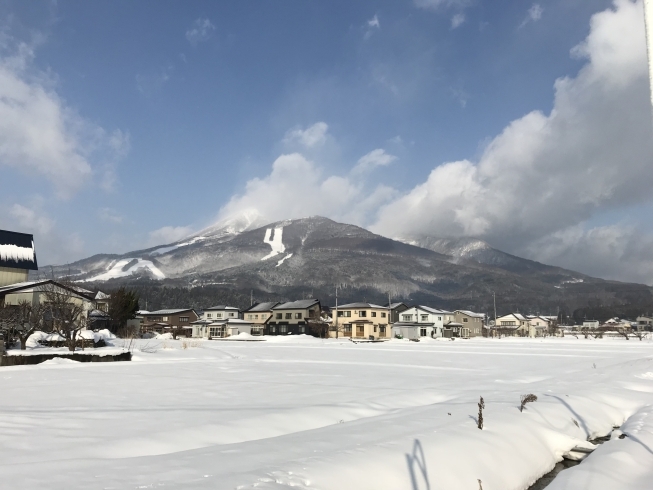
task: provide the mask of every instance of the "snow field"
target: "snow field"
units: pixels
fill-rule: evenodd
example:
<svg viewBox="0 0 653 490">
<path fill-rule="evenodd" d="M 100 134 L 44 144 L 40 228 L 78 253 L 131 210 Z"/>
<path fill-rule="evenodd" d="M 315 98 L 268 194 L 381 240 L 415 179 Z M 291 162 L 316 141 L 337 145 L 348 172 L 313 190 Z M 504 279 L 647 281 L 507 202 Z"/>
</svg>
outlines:
<svg viewBox="0 0 653 490">
<path fill-rule="evenodd" d="M 282 240 L 283 234 L 283 227 L 275 227 L 274 230 L 274 234 L 272 237 L 272 228 L 267 228 L 264 238 L 264 243 L 269 244 L 272 250 L 270 253 L 262 258 L 261 261 L 264 261 L 270 258 L 285 252 L 285 247 Z M 283 260 L 276 265 L 280 265 Z"/>
<path fill-rule="evenodd" d="M 627 420 L 621 429 L 631 436 L 606 442 L 577 467 L 564 471 L 549 489 L 649 488 L 653 470 L 653 423 L 648 414 L 653 412 L 653 343 L 620 340 L 550 339 L 513 339 L 415 343 L 400 341 L 369 344 L 291 336 L 266 338 L 266 342 L 197 342 L 194 348 L 182 348 L 182 341 L 139 340 L 132 363 L 70 363 L 0 368 L 0 488 L 70 488 L 279 489 L 291 487 L 307 489 L 470 489 L 499 490 L 524 489 L 554 466 L 564 453 L 589 438 L 605 435 Z M 485 430 L 476 429 L 478 396 L 485 397 Z M 535 392 L 539 399 L 519 413 L 519 395 Z"/>
<path fill-rule="evenodd" d="M 165 279 L 165 275 L 150 261 L 138 258 L 129 258 L 123 259 L 109 265 L 106 272 L 84 280 L 79 282 L 105 281 L 111 279 L 122 277 L 129 277 L 135 272 L 140 269 L 148 269 L 156 279 Z M 127 265 L 134 260 L 138 262 L 126 270 L 122 269 Z"/>
</svg>

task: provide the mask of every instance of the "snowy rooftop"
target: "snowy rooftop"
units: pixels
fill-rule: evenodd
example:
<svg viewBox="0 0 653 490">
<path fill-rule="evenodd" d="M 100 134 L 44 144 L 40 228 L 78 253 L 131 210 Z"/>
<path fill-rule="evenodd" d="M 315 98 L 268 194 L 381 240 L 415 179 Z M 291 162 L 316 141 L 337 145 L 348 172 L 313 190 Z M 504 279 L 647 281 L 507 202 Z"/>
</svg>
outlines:
<svg viewBox="0 0 653 490">
<path fill-rule="evenodd" d="M 451 312 L 445 310 L 441 310 L 427 306 L 421 305 L 420 304 L 417 308 L 421 309 L 428 312 L 436 314 L 451 314 Z"/>
<path fill-rule="evenodd" d="M 32 270 L 38 270 L 33 240 L 33 235 L 4 230 L 0 230 L 0 267 L 14 268 Z"/>
<path fill-rule="evenodd" d="M 387 309 L 387 307 L 374 304 L 372 304 L 361 302 L 357 302 L 359 303 L 344 304 L 346 305 L 340 305 L 336 308 L 340 309 L 365 308 L 370 308 Z M 332 308 L 335 309 L 335 307 Z"/>
<path fill-rule="evenodd" d="M 207 308 L 203 311 L 213 311 L 220 310 L 220 311 L 224 310 L 239 311 L 239 309 L 235 307 L 224 305 L 218 305 L 208 308 Z"/>
<path fill-rule="evenodd" d="M 456 312 L 459 312 L 465 315 L 470 317 L 481 318 L 485 318 L 485 314 L 473 312 L 468 310 L 456 310 Z"/>
<path fill-rule="evenodd" d="M 279 302 L 262 302 L 264 303 L 259 303 L 254 305 L 248 309 L 244 310 L 246 312 L 262 312 L 268 311 L 275 307 L 275 306 L 279 304 Z"/>
</svg>

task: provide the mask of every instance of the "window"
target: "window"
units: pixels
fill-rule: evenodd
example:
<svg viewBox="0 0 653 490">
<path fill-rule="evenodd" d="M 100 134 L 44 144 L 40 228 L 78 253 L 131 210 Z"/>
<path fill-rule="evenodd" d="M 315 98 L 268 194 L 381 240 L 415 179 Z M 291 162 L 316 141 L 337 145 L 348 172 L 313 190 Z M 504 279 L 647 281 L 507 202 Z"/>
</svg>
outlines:
<svg viewBox="0 0 653 490">
<path fill-rule="evenodd" d="M 373 331 L 376 333 L 377 331 L 377 327 L 375 324 Z"/>
<path fill-rule="evenodd" d="M 276 327 L 275 326 L 271 326 L 270 328 L 270 332 L 273 333 L 277 332 L 276 331 Z"/>
<path fill-rule="evenodd" d="M 347 317 L 351 317 L 351 311 L 345 311 L 344 314 L 345 312 L 344 316 Z"/>
<path fill-rule="evenodd" d="M 182 323 L 188 323 L 189 321 L 189 317 L 179 317 L 179 322 Z"/>
<path fill-rule="evenodd" d="M 442 318 L 440 315 L 438 318 L 438 321 L 441 321 L 442 319 Z"/>
<path fill-rule="evenodd" d="M 351 334 L 352 330 L 352 326 L 350 325 L 345 325 L 344 328 L 344 332 L 347 333 Z"/>
<path fill-rule="evenodd" d="M 224 327 L 210 327 L 209 330 L 209 336 L 212 337 L 223 337 L 224 335 Z"/>
<path fill-rule="evenodd" d="M 376 315 L 377 317 L 376 312 L 371 312 L 371 317 L 376 317 Z"/>
<path fill-rule="evenodd" d="M 253 319 L 253 315 L 252 314 L 248 314 L 248 319 L 251 319 L 249 320 Z"/>
<path fill-rule="evenodd" d="M 516 322 L 514 321 L 501 321 L 501 326 L 516 326 Z"/>
<path fill-rule="evenodd" d="M 207 318 L 211 318 L 212 316 L 212 314 L 211 313 L 207 313 Z"/>
<path fill-rule="evenodd" d="M 229 315 L 229 317 L 234 317 L 235 315 L 235 313 L 230 312 Z"/>
<path fill-rule="evenodd" d="M 365 311 L 359 311 L 359 316 L 361 317 L 365 317 L 367 316 L 367 312 Z"/>
<path fill-rule="evenodd" d="M 305 326 L 299 326 L 299 329 L 298 330 L 300 334 L 306 333 L 305 332 Z"/>
<path fill-rule="evenodd" d="M 289 328 L 285 325 L 281 325 L 283 326 L 280 326 L 279 332 L 282 333 L 287 333 L 287 328 Z"/>
<path fill-rule="evenodd" d="M 402 315 L 402 321 L 407 322 L 412 321 L 412 315 Z"/>
<path fill-rule="evenodd" d="M 296 312 L 294 318 L 297 319 L 302 319 L 303 316 L 301 312 L 297 313 Z"/>
<path fill-rule="evenodd" d="M 282 313 L 277 313 L 275 318 L 278 319 L 282 319 Z"/>
<path fill-rule="evenodd" d="M 342 317 L 344 316 L 344 312 L 342 311 L 338 311 L 337 314 L 338 317 Z"/>
<path fill-rule="evenodd" d="M 384 326 L 380 326 L 379 328 L 380 332 L 380 335 L 383 336 L 385 335 L 386 331 L 386 327 Z"/>
<path fill-rule="evenodd" d="M 381 315 L 382 318 L 386 318 L 386 313 L 384 312 L 382 312 Z"/>
<path fill-rule="evenodd" d="M 254 319 L 258 319 L 258 314 L 256 314 L 255 316 L 254 314 Z"/>
<path fill-rule="evenodd" d="M 286 313 L 285 315 L 285 319 L 292 319 L 292 313 Z"/>
<path fill-rule="evenodd" d="M 361 337 L 364 336 L 364 325 L 356 325 L 356 333 L 357 337 Z"/>
<path fill-rule="evenodd" d="M 425 321 L 424 322 L 428 321 L 428 315 L 421 315 L 421 321 Z"/>
<path fill-rule="evenodd" d="M 168 317 L 166 315 L 164 318 L 163 316 L 163 321 L 166 322 L 168 321 Z"/>
<path fill-rule="evenodd" d="M 463 318 L 463 322 L 466 323 L 468 322 L 468 318 L 464 317 L 466 318 Z"/>
<path fill-rule="evenodd" d="M 216 318 L 221 319 L 222 317 L 222 313 L 217 313 L 216 316 Z"/>
<path fill-rule="evenodd" d="M 422 337 L 426 337 L 427 335 L 427 329 L 425 328 L 420 328 L 420 336 Z"/>
</svg>

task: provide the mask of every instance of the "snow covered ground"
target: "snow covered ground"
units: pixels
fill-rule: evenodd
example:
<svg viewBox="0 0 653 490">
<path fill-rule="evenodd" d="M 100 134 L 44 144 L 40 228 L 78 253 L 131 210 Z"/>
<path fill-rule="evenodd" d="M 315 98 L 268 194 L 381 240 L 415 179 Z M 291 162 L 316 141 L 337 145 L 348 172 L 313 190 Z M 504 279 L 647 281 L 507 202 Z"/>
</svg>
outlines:
<svg viewBox="0 0 653 490">
<path fill-rule="evenodd" d="M 56 362 L 0 369 L 0 489 L 123 489 L 146 488 L 179 489 L 409 489 L 523 490 L 554 466 L 565 452 L 588 438 L 609 434 L 616 425 L 622 430 L 592 453 L 583 463 L 560 474 L 548 489 L 651 489 L 653 478 L 653 342 L 621 339 L 484 339 L 448 341 L 363 343 L 302 337 L 268 338 L 263 342 L 139 340 L 133 362 L 103 363 Z M 479 395 L 485 397 L 484 431 L 476 428 Z M 519 396 L 530 392 L 539 398 L 519 413 Z"/>
<path fill-rule="evenodd" d="M 165 275 L 150 261 L 138 258 L 126 258 L 110 264 L 107 268 L 106 272 L 84 280 L 79 282 L 107 281 L 106 280 L 124 277 L 128 277 L 140 269 L 148 269 L 152 274 L 155 279 L 165 279 Z"/>
</svg>

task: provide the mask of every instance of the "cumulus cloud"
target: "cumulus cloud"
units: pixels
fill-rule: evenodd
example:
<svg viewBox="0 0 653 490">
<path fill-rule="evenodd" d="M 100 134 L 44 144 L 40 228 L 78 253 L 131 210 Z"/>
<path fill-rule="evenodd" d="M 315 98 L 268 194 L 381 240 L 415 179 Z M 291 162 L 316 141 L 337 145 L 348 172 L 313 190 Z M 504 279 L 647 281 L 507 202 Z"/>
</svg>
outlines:
<svg viewBox="0 0 653 490">
<path fill-rule="evenodd" d="M 525 18 L 520 25 L 520 28 L 523 27 L 530 22 L 536 22 L 540 20 L 543 14 L 544 10 L 542 6 L 536 3 L 534 3 L 529 9 Z"/>
<path fill-rule="evenodd" d="M 198 18 L 186 32 L 186 36 L 187 40 L 191 43 L 191 45 L 195 46 L 199 43 L 207 41 L 212 35 L 216 28 L 215 27 L 208 18 Z"/>
<path fill-rule="evenodd" d="M 128 149 L 130 136 L 122 131 L 110 132 L 86 120 L 66 105 L 54 90 L 56 84 L 52 76 L 37 70 L 33 67 L 34 47 L 25 43 L 16 43 L 3 36 L 0 47 L 0 166 L 14 167 L 27 175 L 44 177 L 52 183 L 59 197 L 68 198 L 90 181 L 95 171 L 101 172 L 103 168 L 112 168 Z"/>
<path fill-rule="evenodd" d="M 426 181 L 382 209 L 372 230 L 396 237 L 425 233 L 436 236 L 475 236 L 484 238 L 497 247 L 511 252 L 525 250 L 539 260 L 538 248 L 548 242 L 542 240 L 578 225 L 600 212 L 632 204 L 650 201 L 653 184 L 653 144 L 648 92 L 645 40 L 641 3 L 628 0 L 616 0 L 613 8 L 592 16 L 590 33 L 584 42 L 572 50 L 572 54 L 588 60 L 576 76 L 557 79 L 553 108 L 549 114 L 534 111 L 510 123 L 488 146 L 477 162 L 461 161 L 446 163 L 433 169 Z M 561 263 L 563 252 L 557 257 L 550 246 L 546 256 L 552 263 Z M 578 246 L 579 251 L 595 243 L 587 240 Z"/>
<path fill-rule="evenodd" d="M 154 246 L 164 244 L 170 244 L 187 237 L 192 234 L 194 230 L 188 226 L 164 226 L 149 233 L 148 243 L 150 246 Z"/>
<path fill-rule="evenodd" d="M 382 204 L 395 196 L 395 191 L 385 186 L 378 186 L 369 190 L 363 180 L 325 174 L 325 170 L 299 153 L 281 155 L 273 164 L 270 174 L 262 179 L 255 178 L 247 182 L 244 192 L 235 196 L 220 210 L 219 221 L 238 215 L 247 210 L 256 209 L 269 222 L 318 215 L 326 216 L 351 223 L 364 224 L 370 215 Z"/>
<path fill-rule="evenodd" d="M 318 122 L 305 129 L 297 128 L 291 130 L 287 132 L 283 140 L 284 144 L 289 145 L 294 145 L 298 144 L 309 149 L 323 145 L 327 139 L 328 125 L 324 122 Z"/>
<path fill-rule="evenodd" d="M 360 174 L 365 173 L 377 167 L 381 167 L 390 165 L 394 161 L 396 160 L 396 157 L 390 154 L 386 153 L 384 149 L 375 149 L 359 159 L 356 165 L 352 170 L 352 174 Z"/>
</svg>

